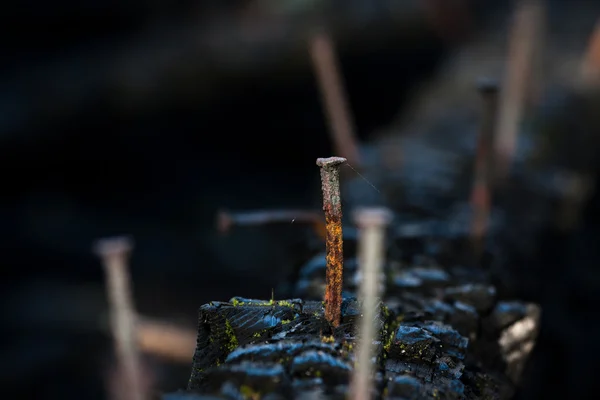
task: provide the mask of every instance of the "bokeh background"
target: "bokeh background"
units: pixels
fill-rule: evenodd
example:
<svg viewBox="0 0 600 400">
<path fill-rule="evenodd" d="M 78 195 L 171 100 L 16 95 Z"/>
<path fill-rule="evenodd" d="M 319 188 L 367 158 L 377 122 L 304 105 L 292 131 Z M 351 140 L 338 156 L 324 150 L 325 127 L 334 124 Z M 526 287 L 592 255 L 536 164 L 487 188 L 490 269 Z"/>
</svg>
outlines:
<svg viewBox="0 0 600 400">
<path fill-rule="evenodd" d="M 463 47 L 490 31 L 504 33 L 512 1 L 426 0 L 293 0 L 169 1 L 133 0 L 124 2 L 59 0 L 52 2 L 14 2 L 4 6 L 0 19 L 4 28 L 0 86 L 0 128 L 2 267 L 2 340 L 0 379 L 6 391 L 25 397 L 75 399 L 103 399 L 113 351 L 107 326 L 103 269 L 90 249 L 95 238 L 128 233 L 136 239 L 130 267 L 139 314 L 194 330 L 199 305 L 236 296 L 268 298 L 285 284 L 295 260 L 305 252 L 307 231 L 298 225 L 239 229 L 224 237 L 215 230 L 215 218 L 219 209 L 238 210 L 280 208 L 319 209 L 319 174 L 314 159 L 332 154 L 333 150 L 306 39 L 312 29 L 325 25 L 334 39 L 359 140 L 373 140 L 379 131 L 400 123 L 425 86 L 437 81 L 440 68 Z M 578 26 L 585 40 L 595 21 L 594 1 L 548 1 L 552 30 Z M 167 392 L 186 387 L 190 364 L 151 356 L 147 361 L 158 386 Z M 567 18 L 565 12 L 577 8 L 588 19 Z M 485 52 L 469 61 L 474 65 L 487 62 Z"/>
</svg>

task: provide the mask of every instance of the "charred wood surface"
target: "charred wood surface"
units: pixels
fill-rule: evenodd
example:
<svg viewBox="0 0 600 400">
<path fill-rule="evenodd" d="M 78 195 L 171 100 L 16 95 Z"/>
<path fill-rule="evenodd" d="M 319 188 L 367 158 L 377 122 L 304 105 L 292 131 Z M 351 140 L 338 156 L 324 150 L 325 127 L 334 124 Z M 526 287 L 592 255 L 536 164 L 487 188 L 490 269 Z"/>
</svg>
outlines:
<svg viewBox="0 0 600 400">
<path fill-rule="evenodd" d="M 355 326 L 360 316 L 359 302 L 348 297 L 343 304 L 342 325 L 332 330 L 324 318 L 322 303 L 317 301 L 259 301 L 233 298 L 229 303 L 212 303 L 201 307 L 198 343 L 188 390 L 222 398 L 308 398 L 313 395 L 322 398 L 341 399 L 345 398 L 354 361 L 354 348 L 357 338 Z M 469 340 L 447 324 L 425 318 L 417 313 L 397 314 L 386 306 L 380 305 L 377 321 L 379 328 L 379 338 L 372 344 L 376 349 L 378 369 L 376 384 L 378 395 L 391 399 L 412 398 L 509 398 L 512 386 L 507 381 L 477 369 L 468 369 L 465 362 Z"/>
</svg>

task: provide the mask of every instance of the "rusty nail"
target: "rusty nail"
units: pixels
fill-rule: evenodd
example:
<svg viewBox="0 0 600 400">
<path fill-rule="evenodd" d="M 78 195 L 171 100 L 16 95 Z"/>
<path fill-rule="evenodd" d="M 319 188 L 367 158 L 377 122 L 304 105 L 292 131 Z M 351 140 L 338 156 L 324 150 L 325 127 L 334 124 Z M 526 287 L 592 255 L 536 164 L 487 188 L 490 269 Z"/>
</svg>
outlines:
<svg viewBox="0 0 600 400">
<path fill-rule="evenodd" d="M 107 293 L 109 302 L 111 319 L 111 327 L 116 349 L 116 354 L 119 365 L 119 370 L 124 374 L 128 393 L 123 393 L 124 398 L 135 400 L 143 400 L 147 398 L 142 387 L 141 364 L 137 345 L 136 322 L 137 317 L 134 309 L 129 279 L 127 260 L 133 246 L 133 241 L 128 237 L 117 237 L 97 241 L 94 246 L 94 251 L 102 260 L 105 271 L 107 283 Z"/>
<path fill-rule="evenodd" d="M 224 211 L 220 211 L 217 218 L 217 228 L 220 233 L 225 234 L 234 226 L 250 226 L 270 224 L 281 223 L 305 223 L 314 224 L 322 221 L 322 217 L 318 212 L 307 210 L 260 210 L 240 213 L 231 213 Z"/>
<path fill-rule="evenodd" d="M 140 350 L 153 355 L 176 362 L 189 364 L 190 356 L 194 352 L 196 345 L 196 331 L 183 326 L 179 326 L 165 321 L 156 320 L 148 318 L 138 317 L 137 336 L 137 340 Z"/>
<path fill-rule="evenodd" d="M 382 266 L 385 260 L 385 235 L 387 227 L 392 219 L 392 212 L 385 208 L 366 208 L 356 210 L 353 214 L 354 223 L 359 227 L 359 266 L 361 273 L 359 296 L 362 302 L 362 313 L 360 331 L 360 342 L 358 348 L 357 366 L 353 373 L 351 389 L 352 399 L 359 400 L 372 398 L 373 388 L 373 375 L 374 371 L 372 359 L 375 355 L 373 343 L 376 339 L 377 327 L 375 326 L 376 316 L 377 300 L 382 294 L 380 288 Z"/>
<path fill-rule="evenodd" d="M 497 82 L 491 79 L 481 79 L 477 84 L 477 88 L 482 97 L 483 103 L 483 113 L 479 135 L 475 161 L 474 182 L 471 195 L 471 203 L 473 211 L 473 216 L 471 226 L 471 237 L 476 258 L 479 257 L 482 251 L 483 240 L 486 233 L 491 205 L 491 171 L 493 164 L 491 149 L 493 144 L 494 136 L 495 123 L 497 112 L 498 92 L 499 88 Z"/>
<path fill-rule="evenodd" d="M 535 91 L 535 76 L 534 72 L 535 60 L 544 19 L 544 7 L 541 0 L 518 0 L 514 11 L 513 22 L 509 36 L 509 44 L 506 76 L 499 101 L 497 128 L 494 145 L 494 172 L 496 182 L 495 186 L 504 185 L 509 174 L 518 138 L 518 131 L 528 100 L 532 98 Z"/>
<path fill-rule="evenodd" d="M 581 80 L 585 83 L 593 87 L 597 87 L 600 83 L 600 18 L 596 23 L 594 30 L 590 38 L 581 67 Z"/>
<path fill-rule="evenodd" d="M 343 277 L 343 265 L 342 212 L 340 194 L 340 167 L 347 159 L 340 157 L 331 157 L 329 158 L 318 158 L 316 163 L 320 168 L 320 172 L 322 184 L 323 200 L 323 210 L 325 214 L 326 226 L 326 280 L 325 303 L 325 318 L 330 322 L 333 327 L 339 326 L 341 319 L 342 287 Z"/>
</svg>

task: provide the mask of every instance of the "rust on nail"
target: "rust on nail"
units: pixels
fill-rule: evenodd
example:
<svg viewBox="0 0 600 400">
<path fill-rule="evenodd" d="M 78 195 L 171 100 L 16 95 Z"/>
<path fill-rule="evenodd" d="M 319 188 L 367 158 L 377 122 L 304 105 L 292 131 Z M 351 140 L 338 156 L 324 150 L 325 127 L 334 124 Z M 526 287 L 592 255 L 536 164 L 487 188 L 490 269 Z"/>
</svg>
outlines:
<svg viewBox="0 0 600 400">
<path fill-rule="evenodd" d="M 330 322 L 333 327 L 339 326 L 341 318 L 342 288 L 343 276 L 343 263 L 342 214 L 340 194 L 340 167 L 347 159 L 340 157 L 331 157 L 329 158 L 319 158 L 316 162 L 320 169 L 323 197 L 323 210 L 325 214 L 326 226 L 326 280 L 325 305 L 325 317 Z"/>
</svg>

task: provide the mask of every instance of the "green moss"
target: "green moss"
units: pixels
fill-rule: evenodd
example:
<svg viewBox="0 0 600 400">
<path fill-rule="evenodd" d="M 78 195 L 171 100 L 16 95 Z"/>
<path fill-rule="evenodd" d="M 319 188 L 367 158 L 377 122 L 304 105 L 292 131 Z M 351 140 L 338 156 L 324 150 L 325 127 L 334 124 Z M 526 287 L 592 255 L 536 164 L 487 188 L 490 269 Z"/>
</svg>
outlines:
<svg viewBox="0 0 600 400">
<path fill-rule="evenodd" d="M 322 342 L 325 343 L 334 343 L 335 341 L 335 339 L 333 335 L 329 336 L 323 336 L 321 339 Z"/>
<path fill-rule="evenodd" d="M 230 352 L 236 349 L 239 345 L 238 340 L 235 334 L 235 332 L 230 323 L 227 319 L 225 322 L 225 343 L 224 345 L 226 349 Z"/>
<path fill-rule="evenodd" d="M 282 320 L 281 323 L 283 325 L 288 324 L 292 322 L 292 320 Z"/>
<path fill-rule="evenodd" d="M 230 302 L 234 307 L 243 306 L 244 304 L 245 303 L 240 301 L 236 298 L 234 298 L 230 300 Z"/>
<path fill-rule="evenodd" d="M 383 348 L 384 352 L 383 357 L 386 359 L 394 339 L 397 330 L 401 323 L 403 319 L 403 315 L 400 315 L 390 320 L 385 324 L 384 331 L 384 335 Z M 389 309 L 388 311 L 388 317 L 389 315 Z"/>
<path fill-rule="evenodd" d="M 412 344 L 414 345 L 409 346 L 401 342 L 398 342 L 398 346 L 401 352 L 403 352 L 405 356 L 418 360 L 422 358 L 424 352 L 430 347 L 430 343 L 424 342 L 418 343 Z"/>
<path fill-rule="evenodd" d="M 242 395 L 245 400 L 257 400 L 261 398 L 261 393 L 255 390 L 251 387 L 247 385 L 241 385 L 239 390 L 241 395 Z"/>
<path fill-rule="evenodd" d="M 390 317 L 390 313 L 389 309 L 386 305 L 382 305 L 381 308 L 383 315 L 385 320 L 388 320 Z"/>
<path fill-rule="evenodd" d="M 286 300 L 279 300 L 281 301 L 276 301 L 276 304 L 279 306 L 283 306 L 293 308 L 294 306 L 294 304 Z"/>
<path fill-rule="evenodd" d="M 258 306 L 256 307 L 265 306 L 277 306 L 293 308 L 294 304 L 287 300 L 274 300 L 273 298 L 268 301 L 260 301 L 244 302 L 239 300 L 239 299 L 235 297 L 231 299 L 230 298 L 229 302 L 232 306 L 236 307 L 243 306 Z"/>
</svg>

